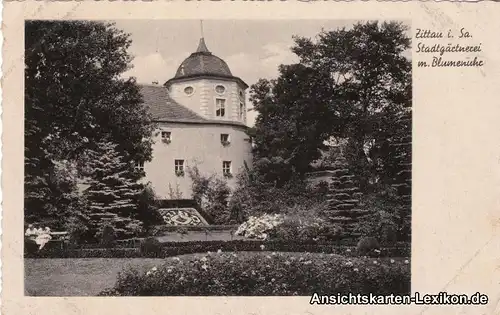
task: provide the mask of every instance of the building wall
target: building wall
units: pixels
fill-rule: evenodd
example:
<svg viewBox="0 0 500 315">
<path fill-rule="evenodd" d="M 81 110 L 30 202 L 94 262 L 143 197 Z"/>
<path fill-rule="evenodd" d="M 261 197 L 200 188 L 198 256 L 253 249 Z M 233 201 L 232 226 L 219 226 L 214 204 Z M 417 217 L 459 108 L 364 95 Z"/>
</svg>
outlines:
<svg viewBox="0 0 500 315">
<path fill-rule="evenodd" d="M 171 97 L 180 104 L 185 106 L 204 117 L 210 119 L 237 121 L 246 124 L 246 115 L 245 92 L 244 87 L 234 81 L 221 80 L 215 79 L 194 79 L 189 81 L 176 82 L 171 85 L 169 92 Z M 216 98 L 221 98 L 226 100 L 225 117 L 216 117 Z M 225 87 L 225 92 L 222 94 L 218 94 L 215 89 L 216 85 L 221 85 Z M 194 92 L 190 95 L 186 95 L 185 88 L 190 86 L 194 88 Z M 243 116 L 241 120 L 239 114 L 240 102 L 243 102 Z"/>
<path fill-rule="evenodd" d="M 243 127 L 225 125 L 203 124 L 161 123 L 159 127 L 160 131 L 171 131 L 171 143 L 167 144 L 162 141 L 160 132 L 155 137 L 155 143 L 153 147 L 153 158 L 151 162 L 145 163 L 144 168 L 146 175 L 145 180 L 150 182 L 160 198 L 165 199 L 170 199 L 169 184 L 175 192 L 177 188 L 182 194 L 182 198 L 192 198 L 191 181 L 186 170 L 184 178 L 175 175 L 174 159 L 184 159 L 185 168 L 197 166 L 202 175 L 218 174 L 222 177 L 222 161 L 231 161 L 233 178 L 227 180 L 230 187 L 234 188 L 236 181 L 236 176 L 244 167 L 244 162 L 251 166 L 251 144 L 245 132 Z M 230 142 L 229 146 L 222 146 L 220 139 L 220 134 L 229 134 Z"/>
</svg>

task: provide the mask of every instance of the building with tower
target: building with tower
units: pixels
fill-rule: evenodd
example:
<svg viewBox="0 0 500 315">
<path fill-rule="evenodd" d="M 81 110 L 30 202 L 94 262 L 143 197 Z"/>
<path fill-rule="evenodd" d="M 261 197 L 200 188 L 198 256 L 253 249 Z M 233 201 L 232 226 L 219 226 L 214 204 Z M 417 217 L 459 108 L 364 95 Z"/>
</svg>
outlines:
<svg viewBox="0 0 500 315">
<path fill-rule="evenodd" d="M 157 84 L 141 86 L 141 93 L 159 129 L 154 135 L 153 158 L 150 162 L 138 163 L 137 167 L 143 169 L 146 175 L 145 180 L 150 182 L 160 198 L 166 199 L 171 198 L 171 192 L 180 192 L 183 198 L 192 198 L 191 181 L 187 173 L 187 168 L 196 166 L 203 175 L 217 174 L 226 178 L 230 187 L 235 185 L 235 175 L 244 168 L 245 162 L 251 166 L 251 141 L 246 132 L 246 90 L 249 86 L 238 77 L 233 75 L 225 61 L 210 52 L 203 37 L 199 41 L 198 48 L 180 64 L 174 77 L 167 81 L 162 86 Z"/>
</svg>

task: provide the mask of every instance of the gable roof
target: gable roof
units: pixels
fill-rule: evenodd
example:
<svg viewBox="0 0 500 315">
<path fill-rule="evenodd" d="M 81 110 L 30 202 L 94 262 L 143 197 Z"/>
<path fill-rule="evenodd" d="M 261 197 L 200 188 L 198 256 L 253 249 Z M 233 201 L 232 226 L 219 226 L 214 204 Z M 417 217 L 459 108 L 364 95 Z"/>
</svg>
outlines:
<svg viewBox="0 0 500 315">
<path fill-rule="evenodd" d="M 190 123 L 213 124 L 221 124 L 241 126 L 247 127 L 246 125 L 240 122 L 219 120 L 213 120 L 205 118 L 186 107 L 178 103 L 170 97 L 166 88 L 162 86 L 154 85 L 140 85 L 140 91 L 143 97 L 143 101 L 148 108 L 150 113 L 153 117 L 153 120 L 157 122 L 167 122 Z"/>
</svg>

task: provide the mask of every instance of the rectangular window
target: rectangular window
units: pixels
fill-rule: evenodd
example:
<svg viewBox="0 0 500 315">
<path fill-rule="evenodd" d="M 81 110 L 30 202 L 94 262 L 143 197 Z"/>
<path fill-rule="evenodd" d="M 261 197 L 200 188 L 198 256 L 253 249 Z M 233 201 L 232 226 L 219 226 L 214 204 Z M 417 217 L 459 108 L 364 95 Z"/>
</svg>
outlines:
<svg viewBox="0 0 500 315">
<path fill-rule="evenodd" d="M 169 131 L 161 131 L 161 136 L 162 140 L 164 140 L 170 142 L 171 140 L 171 132 Z"/>
<path fill-rule="evenodd" d="M 243 120 L 244 116 L 244 103 L 242 102 L 240 102 L 239 107 L 239 119 L 242 120 Z"/>
<path fill-rule="evenodd" d="M 216 101 L 216 116 L 219 117 L 225 117 L 225 99 L 217 98 Z"/>
<path fill-rule="evenodd" d="M 229 134 L 221 134 L 220 137 L 221 143 L 224 145 L 228 145 L 230 143 Z"/>
<path fill-rule="evenodd" d="M 143 171 L 144 169 L 144 162 L 137 162 L 135 163 L 135 167 L 138 171 L 139 170 Z"/>
<path fill-rule="evenodd" d="M 184 160 L 175 160 L 174 169 L 177 176 L 184 176 Z"/>
<path fill-rule="evenodd" d="M 223 161 L 222 167 L 223 171 L 223 175 L 226 176 L 230 176 L 232 175 L 231 170 L 231 161 Z"/>
</svg>

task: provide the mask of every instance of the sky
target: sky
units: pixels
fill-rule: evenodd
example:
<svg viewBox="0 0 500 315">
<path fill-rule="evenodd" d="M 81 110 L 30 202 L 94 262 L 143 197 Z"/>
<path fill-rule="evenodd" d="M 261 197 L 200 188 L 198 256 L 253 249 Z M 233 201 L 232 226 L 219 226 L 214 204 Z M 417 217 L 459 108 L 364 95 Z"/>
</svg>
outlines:
<svg viewBox="0 0 500 315">
<path fill-rule="evenodd" d="M 293 35 L 313 38 L 323 29 L 328 31 L 343 27 L 349 28 L 358 21 L 346 20 L 275 20 L 271 21 L 261 20 L 203 20 L 203 36 L 209 50 L 215 55 L 223 59 L 228 65 L 233 75 L 239 77 L 249 85 L 256 83 L 259 78 L 273 79 L 277 77 L 279 64 L 293 64 L 299 59 L 289 50 L 293 45 Z M 120 20 L 111 22 L 116 23 L 116 27 L 130 34 L 132 42 L 129 51 L 134 58 L 132 62 L 133 68 L 123 76 L 133 76 L 137 78 L 138 83 L 147 84 L 157 81 L 161 84 L 174 76 L 177 69 L 184 59 L 196 50 L 202 33 L 200 20 Z M 255 120 L 256 112 L 250 111 L 247 115 L 247 124 L 252 126 Z M 247 108 L 252 108 L 250 103 Z"/>
</svg>

